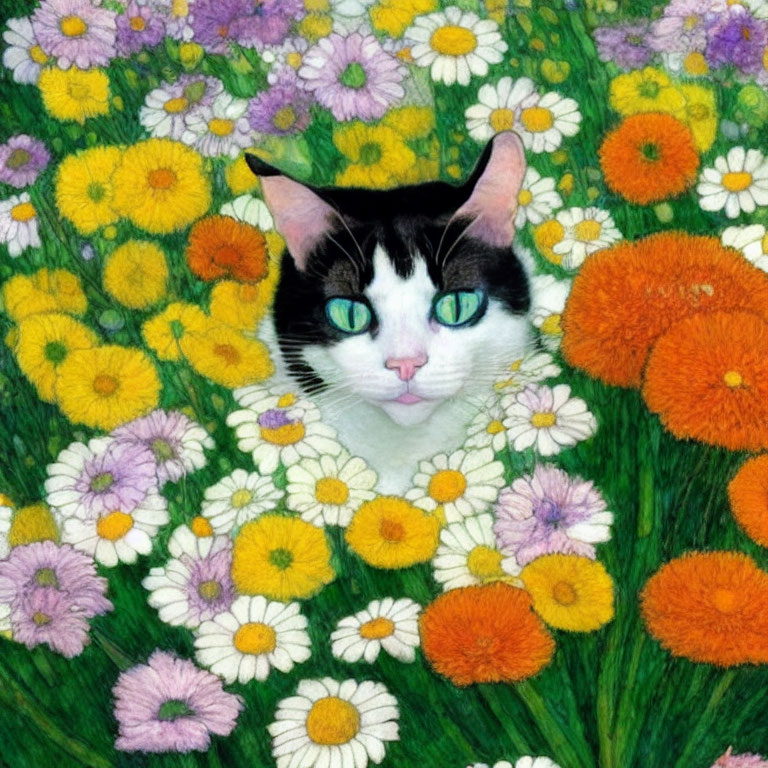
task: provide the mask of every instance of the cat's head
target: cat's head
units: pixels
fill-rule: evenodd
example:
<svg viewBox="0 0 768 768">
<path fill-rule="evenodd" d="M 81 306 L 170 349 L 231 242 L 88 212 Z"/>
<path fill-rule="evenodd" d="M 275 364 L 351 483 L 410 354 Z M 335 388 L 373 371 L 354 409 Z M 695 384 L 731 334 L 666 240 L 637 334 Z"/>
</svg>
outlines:
<svg viewBox="0 0 768 768">
<path fill-rule="evenodd" d="M 501 367 L 522 354 L 528 338 L 529 289 L 525 269 L 512 250 L 515 211 L 525 169 L 523 146 L 515 133 L 502 133 L 489 144 L 468 181 L 460 186 L 435 182 L 383 191 L 310 187 L 285 176 L 249 155 L 250 168 L 260 177 L 264 196 L 287 246 L 273 312 L 281 353 L 291 373 L 309 392 L 337 390 L 339 403 L 361 398 L 380 407 L 396 422 L 407 426 L 424 421 L 443 400 L 485 392 Z"/>
</svg>

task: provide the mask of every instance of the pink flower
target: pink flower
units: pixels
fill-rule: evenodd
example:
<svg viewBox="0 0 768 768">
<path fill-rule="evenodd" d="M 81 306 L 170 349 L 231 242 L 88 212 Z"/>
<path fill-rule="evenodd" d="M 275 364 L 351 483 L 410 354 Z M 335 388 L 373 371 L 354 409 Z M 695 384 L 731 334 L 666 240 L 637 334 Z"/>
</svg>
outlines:
<svg viewBox="0 0 768 768">
<path fill-rule="evenodd" d="M 732 753 L 732 747 L 729 747 L 724 755 L 721 756 L 714 764 L 711 768 L 768 768 L 768 761 L 764 760 L 761 756 L 751 753 L 746 753 L 737 755 Z"/>
</svg>

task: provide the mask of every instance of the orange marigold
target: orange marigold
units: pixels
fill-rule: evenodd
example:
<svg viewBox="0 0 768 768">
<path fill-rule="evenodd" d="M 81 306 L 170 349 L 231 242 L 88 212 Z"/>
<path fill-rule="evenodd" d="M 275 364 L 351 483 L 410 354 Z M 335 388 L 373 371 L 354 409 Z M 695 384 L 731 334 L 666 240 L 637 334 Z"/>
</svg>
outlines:
<svg viewBox="0 0 768 768">
<path fill-rule="evenodd" d="M 654 341 L 673 323 L 698 312 L 743 310 L 752 311 L 768 319 L 768 275 L 751 265 L 739 252 L 723 247 L 716 237 L 695 236 L 673 231 L 656 234 L 635 242 L 623 242 L 594 254 L 585 262 L 575 279 L 562 319 L 563 336 L 562 351 L 568 362 L 609 384 L 627 387 L 638 387 L 649 350 Z"/>
<path fill-rule="evenodd" d="M 539 618 L 532 612 L 530 598 L 526 592 L 500 582 L 451 590 L 441 595 L 425 609 L 420 619 L 420 631 L 423 651 L 436 671 L 458 685 L 489 682 L 514 682 L 536 675 L 551 659 L 556 644 Z"/>
<path fill-rule="evenodd" d="M 768 323 L 752 313 L 742 312 L 727 313 L 719 312 L 692 316 L 674 325 L 657 341 L 650 354 L 645 373 L 643 395 L 650 410 L 659 414 L 663 425 L 677 437 L 694 439 L 733 450 L 759 450 L 768 448 Z"/>
<path fill-rule="evenodd" d="M 607 134 L 599 151 L 600 161 L 606 183 L 610 189 L 633 203 L 645 205 L 679 195 L 691 186 L 696 179 L 699 166 L 699 157 L 692 132 L 685 124 L 668 114 L 646 113 L 629 116 L 615 129 Z"/>
<path fill-rule="evenodd" d="M 715 664 L 726 667 L 746 663 L 768 663 L 768 574 L 758 568 L 750 557 L 742 553 L 722 552 L 690 552 L 666 564 L 648 580 L 640 595 L 642 614 L 649 632 L 671 653 L 698 662 Z"/>
<path fill-rule="evenodd" d="M 748 460 L 740 469 L 728 486 L 728 493 L 732 512 L 736 520 L 750 538 L 762 546 L 768 547 L 768 455 L 763 455 Z"/>
<path fill-rule="evenodd" d="M 268 266 L 267 246 L 264 235 L 256 228 L 227 216 L 213 215 L 197 222 L 190 231 L 186 255 L 188 263 L 192 271 L 201 278 L 208 281 L 230 277 L 243 282 L 256 282 L 267 276 Z"/>
</svg>

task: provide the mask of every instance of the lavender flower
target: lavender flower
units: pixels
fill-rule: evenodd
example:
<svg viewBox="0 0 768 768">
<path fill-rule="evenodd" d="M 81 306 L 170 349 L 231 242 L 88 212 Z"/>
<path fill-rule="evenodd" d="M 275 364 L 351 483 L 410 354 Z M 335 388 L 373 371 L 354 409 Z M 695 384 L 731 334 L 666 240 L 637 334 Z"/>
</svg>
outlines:
<svg viewBox="0 0 768 768">
<path fill-rule="evenodd" d="M 138 665 L 122 673 L 113 689 L 116 702 L 114 711 L 119 727 L 119 735 L 115 745 L 117 749 L 125 751 L 160 752 L 176 752 L 205 751 L 209 746 L 211 733 L 226 736 L 234 729 L 238 715 L 244 706 L 240 697 L 224 692 L 220 678 L 196 667 L 193 662 L 179 658 L 169 653 L 156 650 L 149 659 L 148 664 Z"/>
<path fill-rule="evenodd" d="M 117 31 L 117 51 L 122 56 L 128 56 L 139 51 L 144 47 L 153 47 L 161 42 L 165 34 L 165 27 L 162 17 L 149 6 L 140 4 L 133 0 L 126 7 L 124 13 L 118 16 L 116 23 Z"/>
<path fill-rule="evenodd" d="M 563 471 L 551 465 L 537 465 L 532 476 L 523 476 L 501 491 L 496 507 L 496 520 L 494 531 L 502 548 L 512 551 L 521 567 L 542 555 L 553 553 L 576 554 L 595 558 L 595 543 L 609 540 L 613 515 L 606 510 L 606 504 L 593 484 L 578 477 L 571 478 Z"/>
<path fill-rule="evenodd" d="M 638 24 L 625 24 L 614 27 L 603 27 L 595 29 L 594 36 L 599 56 L 602 61 L 611 61 L 621 68 L 628 70 L 642 68 L 649 62 L 653 52 L 649 49 L 647 38 L 648 28 L 646 23 Z"/>
<path fill-rule="evenodd" d="M 201 45 L 210 53 L 224 54 L 228 52 L 230 45 L 236 41 L 236 34 L 239 28 L 240 20 L 248 14 L 250 5 L 249 0 L 198 0 L 195 7 L 195 14 L 192 23 L 195 41 Z"/>
<path fill-rule="evenodd" d="M 25 134 L 19 134 L 11 137 L 5 144 L 0 146 L 0 181 L 17 188 L 22 188 L 34 183 L 40 173 L 48 164 L 51 156 L 42 141 Z"/>
<path fill-rule="evenodd" d="M 301 19 L 305 13 L 304 3 L 300 0 L 261 0 L 253 4 L 255 10 L 248 16 L 239 20 L 235 34 L 238 43 L 243 46 L 261 48 L 266 45 L 278 45 L 284 42 L 290 31 L 292 23 Z"/>
<path fill-rule="evenodd" d="M 757 754 L 751 753 L 733 754 L 731 746 L 714 764 L 711 768 L 768 768 L 768 761 Z"/>
<path fill-rule="evenodd" d="M 356 32 L 344 37 L 335 33 L 319 41 L 304 57 L 299 76 L 306 81 L 306 87 L 313 92 L 318 102 L 329 109 L 337 120 L 349 120 L 357 118 L 364 120 L 375 120 L 383 116 L 392 104 L 403 97 L 404 90 L 401 84 L 405 76 L 405 71 L 398 59 L 384 51 L 381 45 L 373 35 L 364 35 Z"/>
<path fill-rule="evenodd" d="M 297 133 L 304 130 L 310 122 L 310 109 L 313 99 L 302 87 L 295 71 L 290 66 L 282 68 L 276 75 L 273 83 L 269 89 L 260 93 L 250 101 L 248 117 L 252 129 L 261 133 L 279 135 L 287 135 Z"/>
<path fill-rule="evenodd" d="M 108 64 L 115 48 L 116 30 L 116 13 L 105 8 L 96 7 L 88 0 L 44 0 L 32 15 L 32 26 L 39 44 L 46 54 L 57 58 L 57 66 L 62 69 L 67 69 L 74 65 L 81 69 Z"/>
<path fill-rule="evenodd" d="M 704 52 L 707 44 L 707 32 L 709 27 L 718 16 L 710 11 L 712 4 L 706 0 L 673 0 L 665 10 L 663 16 L 652 23 L 648 43 L 653 50 L 668 53 Z"/>
<path fill-rule="evenodd" d="M 711 67 L 716 68 L 732 64 L 746 73 L 757 73 L 762 67 L 762 58 L 768 36 L 765 23 L 757 20 L 742 5 L 734 5 L 722 14 L 720 20 L 711 28 L 705 56 Z"/>
</svg>

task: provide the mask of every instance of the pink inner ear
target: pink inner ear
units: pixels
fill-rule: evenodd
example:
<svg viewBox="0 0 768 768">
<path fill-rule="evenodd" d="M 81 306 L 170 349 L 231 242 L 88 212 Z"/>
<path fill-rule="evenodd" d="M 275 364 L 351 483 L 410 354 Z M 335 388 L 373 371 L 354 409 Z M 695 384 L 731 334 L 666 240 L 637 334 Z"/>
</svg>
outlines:
<svg viewBox="0 0 768 768">
<path fill-rule="evenodd" d="M 274 218 L 276 228 L 285 239 L 287 247 L 293 257 L 298 269 L 305 269 L 308 257 L 312 250 L 325 235 L 333 230 L 333 218 L 338 215 L 335 210 L 307 187 L 284 176 L 261 176 L 261 182 L 264 198 Z"/>
<path fill-rule="evenodd" d="M 456 213 L 456 217 L 470 217 L 476 219 L 467 232 L 493 246 L 504 247 L 511 245 L 515 235 L 514 222 L 518 204 L 518 198 L 526 168 L 524 149 L 521 141 L 517 134 L 510 131 L 497 134 L 493 140 L 491 155 L 482 174 L 469 198 Z"/>
</svg>

